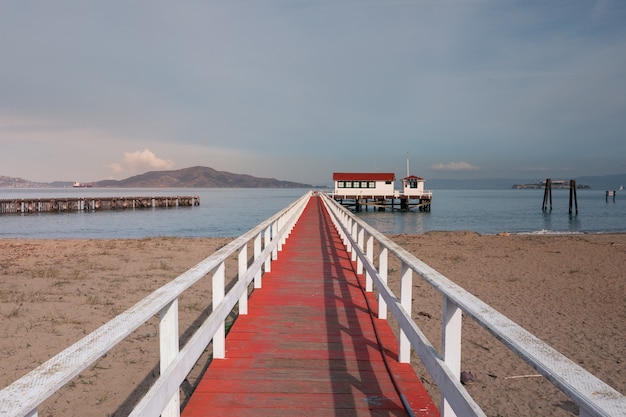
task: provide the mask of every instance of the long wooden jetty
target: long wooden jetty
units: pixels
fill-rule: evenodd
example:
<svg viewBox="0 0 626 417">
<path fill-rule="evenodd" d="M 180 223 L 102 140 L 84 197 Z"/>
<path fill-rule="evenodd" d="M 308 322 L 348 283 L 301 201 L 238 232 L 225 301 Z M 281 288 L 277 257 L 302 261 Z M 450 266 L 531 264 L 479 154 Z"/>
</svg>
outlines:
<svg viewBox="0 0 626 417">
<path fill-rule="evenodd" d="M 115 210 L 176 207 L 191 206 L 197 206 L 201 203 L 199 196 L 148 196 L 132 197 L 128 196 L 110 197 L 100 197 L 46 198 L 12 199 L 0 199 L 0 214 L 16 214 L 33 213 L 56 212 L 75 212 L 82 211 L 86 212 L 104 210 Z"/>
<path fill-rule="evenodd" d="M 358 276 L 347 251 L 319 197 L 310 200 L 289 238 L 289 242 L 263 278 L 263 289 L 254 292 L 249 300 L 249 313 L 237 319 L 225 340 L 226 358 L 213 361 L 182 413 L 182 417 L 193 417 L 213 415 L 230 416 L 310 416 L 333 415 L 361 416 L 382 415 L 407 416 L 418 410 L 421 417 L 440 416 L 437 408 L 409 363 L 398 363 L 398 342 L 387 321 L 376 317 L 377 302 L 372 292 L 366 293 L 364 276 Z"/>
</svg>

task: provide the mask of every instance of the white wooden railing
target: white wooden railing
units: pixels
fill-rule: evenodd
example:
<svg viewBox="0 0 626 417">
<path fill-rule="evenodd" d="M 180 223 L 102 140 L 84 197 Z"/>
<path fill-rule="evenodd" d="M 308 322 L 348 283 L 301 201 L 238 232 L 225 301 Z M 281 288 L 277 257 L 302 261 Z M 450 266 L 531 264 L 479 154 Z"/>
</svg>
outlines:
<svg viewBox="0 0 626 417">
<path fill-rule="evenodd" d="M 179 415 L 179 387 L 210 342 L 213 342 L 213 358 L 223 358 L 225 354 L 225 320 L 238 303 L 239 314 L 247 314 L 248 289 L 253 280 L 255 288 L 261 288 L 262 272 L 271 270 L 271 261 L 276 259 L 292 228 L 302 212 L 312 193 L 308 192 L 295 202 L 242 236 L 233 241 L 169 283 L 158 289 L 135 305 L 13 383 L 0 392 L 0 417 L 34 417 L 38 415 L 38 407 L 48 398 L 155 315 L 159 314 L 160 364 L 160 376 L 132 412 L 131 416 L 161 416 L 170 417 Z M 212 274 L 212 298 L 213 311 L 179 352 L 178 300 L 182 293 L 208 274 Z M 238 270 L 238 281 L 225 295 L 225 263 L 233 254 L 237 254 Z M 248 266 L 248 244 L 253 247 L 253 262 Z"/>
<path fill-rule="evenodd" d="M 600 380 L 494 309 L 448 279 L 367 224 L 325 194 L 323 199 L 337 229 L 357 265 L 357 273 L 366 273 L 366 291 L 372 291 L 374 283 L 379 294 L 379 318 L 386 319 L 388 310 L 392 313 L 400 328 L 399 347 L 399 361 L 406 363 L 410 362 L 411 348 L 415 351 L 439 388 L 442 395 L 441 413 L 443 417 L 458 416 L 486 416 L 460 382 L 462 313 L 473 319 L 573 400 L 579 407 L 579 416 L 626 416 L 626 397 Z M 411 318 L 413 272 L 443 295 L 442 334 L 442 353 L 438 352 Z M 400 297 L 396 297 L 387 285 L 388 271 L 388 258 L 391 253 L 400 261 Z M 378 268 L 374 264 L 374 239 L 378 245 Z"/>
</svg>

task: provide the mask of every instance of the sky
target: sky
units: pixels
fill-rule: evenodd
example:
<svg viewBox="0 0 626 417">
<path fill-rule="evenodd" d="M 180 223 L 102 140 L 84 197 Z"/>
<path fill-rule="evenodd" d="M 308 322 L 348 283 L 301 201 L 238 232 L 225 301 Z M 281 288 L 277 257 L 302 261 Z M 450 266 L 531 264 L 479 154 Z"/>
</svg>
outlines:
<svg viewBox="0 0 626 417">
<path fill-rule="evenodd" d="M 303 0 L 143 1 L 0 0 L 0 175 L 40 182 L 121 179 L 149 171 L 205 166 L 220 170 L 312 184 L 332 184 L 332 172 L 394 172 L 399 179 L 408 173 L 429 179 L 460 178 L 569 178 L 626 172 L 626 3 L 622 0 L 457 0 Z"/>
</svg>

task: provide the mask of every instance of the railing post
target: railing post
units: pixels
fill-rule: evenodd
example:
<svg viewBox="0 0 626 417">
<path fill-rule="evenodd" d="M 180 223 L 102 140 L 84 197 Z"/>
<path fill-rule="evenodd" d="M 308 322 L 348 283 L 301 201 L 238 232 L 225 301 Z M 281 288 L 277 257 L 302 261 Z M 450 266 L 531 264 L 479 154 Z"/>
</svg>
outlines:
<svg viewBox="0 0 626 417">
<path fill-rule="evenodd" d="M 339 217 L 338 221 L 339 219 L 340 226 L 344 226 L 338 228 L 338 231 L 340 235 L 343 244 L 345 245 L 347 241 L 345 231 L 344 233 L 344 228 L 346 225 L 346 217 L 344 213 L 342 212 L 338 212 Z"/>
<path fill-rule="evenodd" d="M 369 263 L 373 265 L 373 243 L 374 239 L 372 235 L 368 233 L 366 240 L 366 257 Z M 371 276 L 369 272 L 366 272 L 366 292 L 373 292 L 373 281 Z"/>
<path fill-rule="evenodd" d="M 357 222 L 352 220 L 351 225 L 350 234 L 353 242 L 355 242 L 355 246 L 358 238 L 358 234 L 359 226 Z M 351 246 L 351 261 L 356 261 L 357 257 L 356 248 Z"/>
<path fill-rule="evenodd" d="M 401 305 L 410 318 L 411 317 L 412 305 L 412 271 L 406 263 L 402 261 L 401 268 L 401 282 L 400 297 Z M 399 352 L 399 363 L 410 363 L 410 357 L 411 345 L 404 331 L 400 329 Z"/>
<path fill-rule="evenodd" d="M 266 248 L 270 245 L 271 241 L 271 223 L 266 229 L 264 235 L 264 248 Z M 264 271 L 266 272 L 270 272 L 271 270 L 271 262 L 272 256 L 268 256 L 265 261 L 264 267 Z"/>
<path fill-rule="evenodd" d="M 348 235 L 352 234 L 353 221 L 349 216 L 346 220 L 346 236 L 344 236 L 344 240 L 343 244 L 345 245 L 348 252 L 349 253 L 353 252 L 352 251 L 352 247 L 349 243 Z"/>
<path fill-rule="evenodd" d="M 278 222 L 277 220 L 273 222 L 272 222 L 271 226 L 272 240 L 271 238 L 272 241 L 276 239 L 278 235 Z M 272 251 L 272 260 L 277 260 L 278 256 L 278 245 L 275 245 Z"/>
<path fill-rule="evenodd" d="M 160 372 L 163 374 L 171 362 L 173 362 L 179 351 L 179 335 L 178 312 L 178 299 L 175 299 L 161 310 L 159 314 L 160 356 Z M 161 414 L 164 417 L 179 417 L 180 413 L 180 399 L 178 390 L 173 396 Z"/>
<path fill-rule="evenodd" d="M 279 216 L 276 221 L 276 233 L 282 235 L 283 230 L 285 226 L 284 215 L 285 217 L 284 213 L 283 215 Z M 277 246 L 276 251 L 282 251 L 282 246 L 284 243 L 284 235 L 278 242 Z"/>
<path fill-rule="evenodd" d="M 388 280 L 388 249 L 380 244 L 379 251 L 379 267 L 378 271 L 380 278 L 383 283 L 387 284 Z M 380 319 L 387 319 L 387 305 L 383 298 L 379 292 L 378 301 L 379 306 L 378 317 Z"/>
<path fill-rule="evenodd" d="M 213 275 L 212 282 L 212 302 L 214 311 L 224 298 L 225 292 L 225 266 L 223 261 L 216 269 Z M 225 358 L 225 324 L 223 321 L 213 337 L 213 358 Z"/>
<path fill-rule="evenodd" d="M 261 241 L 262 237 L 262 233 L 259 233 L 256 237 L 254 241 L 254 260 L 256 261 L 260 257 L 262 250 Z M 260 268 L 256 274 L 255 273 L 254 284 L 254 288 L 261 288 L 262 286 L 262 272 Z"/>
<path fill-rule="evenodd" d="M 442 353 L 443 359 L 446 365 L 451 371 L 457 380 L 460 380 L 461 358 L 461 342 L 462 320 L 462 310 L 444 295 L 443 305 L 442 324 Z M 443 417 L 452 417 L 456 416 L 450 405 L 446 400 L 443 394 L 441 408 Z"/>
<path fill-rule="evenodd" d="M 243 281 L 248 267 L 247 250 L 247 242 L 239 249 L 238 260 L 238 280 Z M 247 288 L 239 299 L 239 314 L 248 314 L 248 293 Z"/>
<path fill-rule="evenodd" d="M 359 250 L 359 251 L 364 252 L 364 228 L 358 225 L 357 226 L 357 246 Z M 357 274 L 363 274 L 363 261 L 362 261 L 361 257 L 357 257 Z M 355 257 L 356 255 L 356 250 L 354 255 Z"/>
<path fill-rule="evenodd" d="M 290 230 L 287 230 L 288 226 L 288 222 L 287 221 L 292 212 L 293 211 L 288 211 L 288 212 L 284 214 L 281 218 L 280 229 L 282 236 L 281 241 L 279 247 L 279 251 L 282 251 L 282 245 L 284 245 L 285 244 L 287 239 L 290 232 Z"/>
</svg>

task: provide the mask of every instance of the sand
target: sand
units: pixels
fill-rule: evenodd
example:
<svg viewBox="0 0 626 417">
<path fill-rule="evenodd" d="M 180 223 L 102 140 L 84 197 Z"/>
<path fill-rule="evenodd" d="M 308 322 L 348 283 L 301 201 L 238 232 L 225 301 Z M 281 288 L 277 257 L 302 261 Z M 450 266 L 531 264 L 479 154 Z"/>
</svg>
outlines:
<svg viewBox="0 0 626 417">
<path fill-rule="evenodd" d="M 421 259 L 531 332 L 622 393 L 626 392 L 626 288 L 626 235 L 537 236 L 533 235 L 483 236 L 468 232 L 431 232 L 423 235 L 396 235 L 391 237 Z M 188 269 L 226 243 L 228 239 L 151 238 L 135 240 L 35 240 L 0 239 L 0 388 L 4 387 L 131 306 L 154 290 Z M 40 408 L 40 416 L 124 416 L 158 374 L 158 325 L 155 317 L 77 377 Z M 562 394 L 472 321 L 464 317 L 462 369 L 472 373 L 476 380 L 466 387 L 489 416 L 545 415 L 576 415 L 577 407 Z M 415 276 L 413 312 L 416 321 L 435 346 L 439 348 L 441 297 Z M 189 330 L 210 311 L 210 282 L 207 278 L 180 300 L 182 342 L 189 336 Z M 424 383 L 434 397 L 438 395 L 430 377 L 416 364 Z M 397 287 L 399 265 L 390 262 L 390 284 Z M 234 270 L 227 270 L 227 276 L 234 276 Z M 193 384 L 198 369 L 188 383 Z"/>
<path fill-rule="evenodd" d="M 423 235 L 396 235 L 393 239 L 416 256 L 598 377 L 622 393 L 626 393 L 626 235 L 596 235 L 540 236 L 533 235 L 483 236 L 469 232 L 431 232 Z M 463 330 L 462 370 L 473 373 L 476 381 L 466 387 L 489 416 L 544 415 L 557 416 L 578 415 L 578 407 L 552 385 L 514 355 L 498 341 L 470 319 L 464 317 Z M 414 277 L 413 317 L 432 343 L 439 349 L 441 336 L 441 297 L 428 286 Z M 429 377 L 420 372 L 433 397 L 436 393 Z"/>
</svg>

